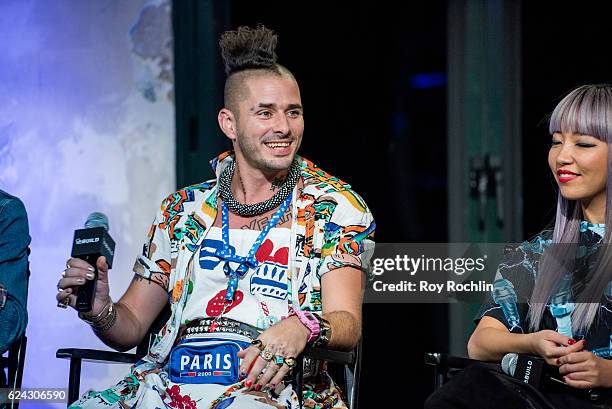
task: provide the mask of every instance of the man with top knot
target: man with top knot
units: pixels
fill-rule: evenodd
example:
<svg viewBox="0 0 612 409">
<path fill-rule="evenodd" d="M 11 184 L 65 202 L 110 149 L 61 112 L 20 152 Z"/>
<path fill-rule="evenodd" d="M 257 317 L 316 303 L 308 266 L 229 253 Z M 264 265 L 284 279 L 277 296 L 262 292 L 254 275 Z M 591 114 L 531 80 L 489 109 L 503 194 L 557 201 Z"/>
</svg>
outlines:
<svg viewBox="0 0 612 409">
<path fill-rule="evenodd" d="M 255 28 L 243 27 L 222 34 L 220 44 L 227 72 L 223 106 L 218 115 L 219 125 L 234 147 L 211 161 L 217 178 L 172 193 L 162 203 L 134 269 L 134 279 L 121 299 L 114 303 L 109 296 L 108 268 L 103 257 L 97 260 L 99 276 L 93 310 L 79 316 L 91 325 L 99 339 L 117 350 L 129 350 L 141 341 L 160 312 L 169 304 L 170 316 L 149 351 L 124 380 L 104 391 L 86 393 L 73 407 L 297 408 L 299 399 L 286 380 L 299 355 L 307 345 L 351 350 L 361 337 L 361 309 L 365 271 L 373 248 L 374 219 L 363 200 L 346 184 L 297 154 L 304 130 L 303 108 L 298 85 L 290 71 L 276 62 L 276 34 L 262 26 Z M 305 368 L 304 407 L 345 408 L 341 395 L 321 362 L 313 362 Z M 92 276 L 90 266 L 81 260 L 71 258 L 59 284 L 58 305 L 74 306 L 76 288 Z"/>
</svg>

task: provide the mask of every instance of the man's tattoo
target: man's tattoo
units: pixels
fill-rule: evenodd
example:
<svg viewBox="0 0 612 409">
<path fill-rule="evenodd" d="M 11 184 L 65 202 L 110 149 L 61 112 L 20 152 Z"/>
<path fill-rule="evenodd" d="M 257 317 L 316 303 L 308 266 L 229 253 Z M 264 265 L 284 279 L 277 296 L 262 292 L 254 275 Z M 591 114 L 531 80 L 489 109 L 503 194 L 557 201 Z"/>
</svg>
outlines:
<svg viewBox="0 0 612 409">
<path fill-rule="evenodd" d="M 255 218 L 250 221 L 249 224 L 241 226 L 241 229 L 250 230 L 262 230 L 266 225 L 269 221 L 270 218 L 267 216 L 260 218 Z M 280 217 L 277 225 L 281 225 L 291 220 L 292 213 L 289 207 L 286 212 Z"/>
<path fill-rule="evenodd" d="M 285 178 L 277 177 L 273 179 L 271 183 L 271 191 L 274 191 L 280 188 L 285 180 Z"/>
<path fill-rule="evenodd" d="M 135 274 L 131 282 L 137 282 L 144 281 L 149 284 L 153 283 L 158 285 L 167 292 L 169 278 L 166 274 L 160 273 L 152 273 L 151 278 L 144 277 L 138 274 Z"/>
<path fill-rule="evenodd" d="M 152 281 L 151 279 L 147 278 L 144 277 L 138 274 L 135 274 L 132 280 L 134 282 L 146 281 L 147 282 L 150 284 Z"/>
</svg>

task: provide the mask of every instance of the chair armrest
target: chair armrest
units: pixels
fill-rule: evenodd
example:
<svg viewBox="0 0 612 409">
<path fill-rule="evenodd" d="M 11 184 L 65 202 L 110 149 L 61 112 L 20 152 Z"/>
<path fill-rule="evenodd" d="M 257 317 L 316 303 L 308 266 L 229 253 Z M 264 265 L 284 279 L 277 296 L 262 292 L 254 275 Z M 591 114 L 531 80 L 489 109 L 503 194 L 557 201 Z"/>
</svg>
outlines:
<svg viewBox="0 0 612 409">
<path fill-rule="evenodd" d="M 319 348 L 307 346 L 306 347 L 303 352 L 303 355 L 312 359 L 328 361 L 341 364 L 349 365 L 355 362 L 355 351 L 344 351 L 334 350 L 323 348 Z"/>
<path fill-rule="evenodd" d="M 444 353 L 430 353 L 425 353 L 425 364 L 434 366 L 439 368 L 450 369 L 464 369 L 471 365 L 476 364 L 486 367 L 490 369 L 499 371 L 499 362 L 484 361 L 451 355 Z"/>
<path fill-rule="evenodd" d="M 450 355 L 445 353 L 430 353 L 425 353 L 425 364 L 436 366 L 440 366 L 448 368 L 454 368 L 463 369 L 472 364 L 481 362 L 483 361 L 474 360 L 469 358 Z"/>
<path fill-rule="evenodd" d="M 122 363 L 132 364 L 138 361 L 142 357 L 133 353 L 125 353 L 110 351 L 106 351 L 90 349 L 70 348 L 65 348 L 63 349 L 58 349 L 56 353 L 56 358 L 67 359 L 78 359 L 92 361 Z"/>
</svg>

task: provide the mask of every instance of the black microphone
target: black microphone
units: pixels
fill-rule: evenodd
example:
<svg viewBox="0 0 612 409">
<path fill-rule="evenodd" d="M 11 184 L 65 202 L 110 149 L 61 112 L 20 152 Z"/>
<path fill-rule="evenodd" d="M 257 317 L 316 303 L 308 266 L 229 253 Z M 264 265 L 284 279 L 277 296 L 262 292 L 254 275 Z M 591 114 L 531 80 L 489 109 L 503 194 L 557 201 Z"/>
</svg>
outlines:
<svg viewBox="0 0 612 409">
<path fill-rule="evenodd" d="M 601 402 L 612 403 L 612 393 L 603 388 L 587 389 L 578 389 L 570 386 L 561 380 L 561 376 L 557 367 L 549 365 L 541 358 L 528 355 L 513 353 L 509 353 L 504 356 L 500 365 L 502 372 L 516 379 L 532 386 L 539 390 L 547 390 L 555 387 L 594 402 Z"/>
<path fill-rule="evenodd" d="M 535 357 L 516 353 L 508 353 L 502 358 L 501 367 L 502 372 L 539 389 L 542 384 L 542 380 L 544 371 L 544 361 Z"/>
<path fill-rule="evenodd" d="M 71 255 L 72 257 L 82 259 L 94 267 L 94 280 L 86 280 L 84 284 L 78 287 L 76 306 L 76 310 L 80 312 L 87 312 L 91 311 L 95 293 L 98 276 L 98 272 L 96 263 L 99 256 L 105 256 L 109 269 L 111 268 L 114 254 L 115 243 L 108 233 L 109 228 L 108 219 L 103 213 L 94 212 L 89 215 L 85 223 L 84 229 L 80 229 L 75 231 Z"/>
</svg>

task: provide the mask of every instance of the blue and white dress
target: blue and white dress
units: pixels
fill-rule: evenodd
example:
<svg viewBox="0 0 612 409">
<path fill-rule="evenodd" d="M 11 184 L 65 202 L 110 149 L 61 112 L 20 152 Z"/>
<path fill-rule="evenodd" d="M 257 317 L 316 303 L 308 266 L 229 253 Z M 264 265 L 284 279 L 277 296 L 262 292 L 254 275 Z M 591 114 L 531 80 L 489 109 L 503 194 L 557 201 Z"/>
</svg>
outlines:
<svg viewBox="0 0 612 409">
<path fill-rule="evenodd" d="M 580 225 L 580 234 L 573 274 L 568 276 L 565 283 L 560 283 L 560 291 L 549 300 L 546 306 L 540 330 L 547 329 L 554 330 L 577 340 L 585 338 L 587 342 L 587 348 L 596 355 L 611 360 L 612 340 L 612 285 L 608 286 L 606 293 L 602 295 L 601 305 L 595 321 L 586 334 L 577 334 L 572 332 L 571 313 L 575 307 L 571 289 L 579 289 L 587 272 L 595 266 L 597 251 L 600 247 L 606 227 L 602 224 L 594 224 L 582 221 Z M 513 333 L 524 333 L 528 331 L 527 317 L 530 299 L 538 273 L 539 261 L 545 249 L 552 244 L 552 231 L 545 230 L 533 239 L 523 243 L 516 249 L 507 254 L 498 268 L 492 293 L 482 306 L 475 318 L 476 323 L 484 316 L 490 316 L 501 322 Z"/>
</svg>

